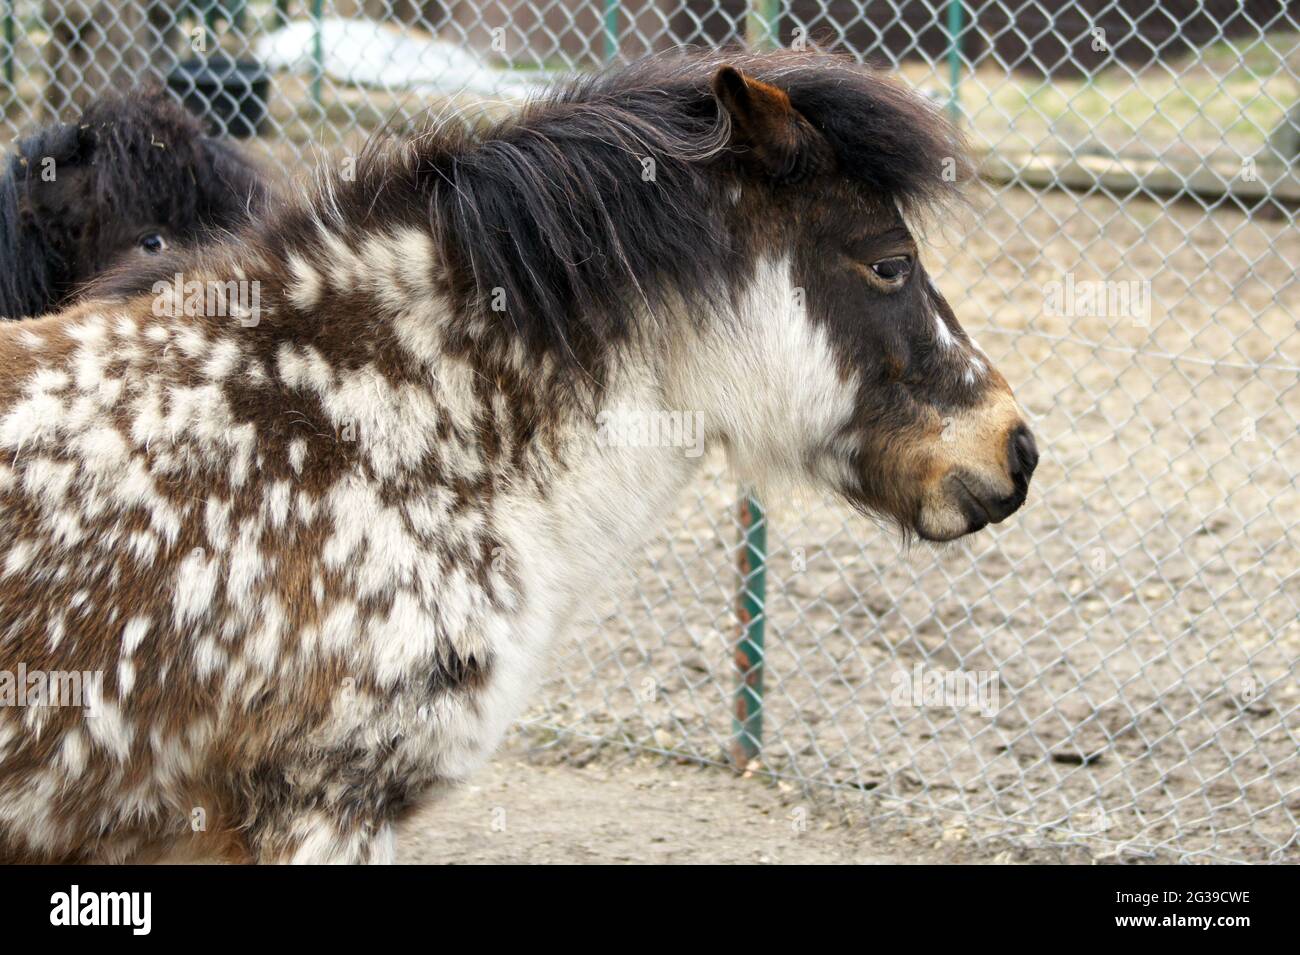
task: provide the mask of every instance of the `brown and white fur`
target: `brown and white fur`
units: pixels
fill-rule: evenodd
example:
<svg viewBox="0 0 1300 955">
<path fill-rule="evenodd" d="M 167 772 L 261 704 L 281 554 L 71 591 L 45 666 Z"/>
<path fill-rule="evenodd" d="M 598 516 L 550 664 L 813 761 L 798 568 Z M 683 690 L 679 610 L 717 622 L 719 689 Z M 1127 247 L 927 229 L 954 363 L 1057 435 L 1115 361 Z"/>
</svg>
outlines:
<svg viewBox="0 0 1300 955">
<path fill-rule="evenodd" d="M 526 702 L 558 638 L 580 618 L 590 594 L 655 528 L 699 462 L 678 447 L 623 447 L 597 437 L 601 411 L 694 411 L 747 477 L 781 476 L 824 487 L 926 539 L 951 539 L 1003 518 L 1022 504 L 1037 454 L 1006 384 L 966 335 L 922 268 L 904 218 L 954 189 L 944 171 L 964 162 L 952 131 L 918 98 L 852 63 L 816 54 L 659 59 L 572 85 L 489 130 L 437 130 L 368 151 L 353 178 L 331 179 L 310 202 L 275 212 L 234 242 L 110 281 L 90 304 L 0 330 L 0 670 L 102 672 L 104 693 L 93 713 L 73 707 L 0 707 L 0 860 L 140 861 L 181 852 L 236 862 L 374 862 L 392 858 L 394 822 L 483 763 Z M 259 281 L 260 316 L 185 315 L 166 288 L 175 271 L 191 282 Z"/>
</svg>

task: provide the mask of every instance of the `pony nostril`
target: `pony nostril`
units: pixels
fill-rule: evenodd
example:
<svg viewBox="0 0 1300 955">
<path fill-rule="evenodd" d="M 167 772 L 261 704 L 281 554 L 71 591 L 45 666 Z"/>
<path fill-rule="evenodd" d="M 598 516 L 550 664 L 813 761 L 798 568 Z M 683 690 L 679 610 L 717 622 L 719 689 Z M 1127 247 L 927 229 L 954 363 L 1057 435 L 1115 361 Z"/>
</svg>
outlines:
<svg viewBox="0 0 1300 955">
<path fill-rule="evenodd" d="M 1039 457 L 1034 437 L 1026 425 L 1020 424 L 1012 432 L 1009 443 L 1010 470 L 1013 480 L 1027 484 L 1036 469 Z"/>
</svg>

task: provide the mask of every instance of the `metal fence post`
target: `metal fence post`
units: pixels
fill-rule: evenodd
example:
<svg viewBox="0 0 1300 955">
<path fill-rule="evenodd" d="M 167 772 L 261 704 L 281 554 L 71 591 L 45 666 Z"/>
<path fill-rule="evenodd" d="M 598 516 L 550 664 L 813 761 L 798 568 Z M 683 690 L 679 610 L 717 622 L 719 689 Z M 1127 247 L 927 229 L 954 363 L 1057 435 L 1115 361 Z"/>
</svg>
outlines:
<svg viewBox="0 0 1300 955">
<path fill-rule="evenodd" d="M 961 119 L 961 108 L 959 88 L 962 63 L 962 36 L 964 15 L 963 0 L 949 0 L 947 16 L 949 81 L 950 85 L 949 96 L 949 110 L 951 118 L 954 123 Z"/>
<path fill-rule="evenodd" d="M 734 739 L 732 757 L 737 768 L 743 768 L 761 752 L 762 735 L 766 563 L 766 517 L 760 505 L 751 494 L 746 494 L 740 503 L 739 516 L 743 536 L 739 559 L 740 585 L 737 602 L 738 632 L 734 658 L 739 679 L 734 702 Z"/>
<path fill-rule="evenodd" d="M 3 69 L 5 82 L 11 91 L 14 85 L 15 29 L 15 2 L 10 2 L 5 5 L 4 20 L 4 62 Z"/>
<path fill-rule="evenodd" d="M 750 0 L 746 17 L 745 38 L 748 45 L 755 49 L 776 47 L 779 43 L 779 33 L 781 10 L 781 0 Z"/>
<path fill-rule="evenodd" d="M 605 0 L 603 22 L 605 41 L 605 62 L 612 62 L 617 58 L 619 47 L 619 39 L 618 35 L 619 27 L 620 0 Z"/>
<path fill-rule="evenodd" d="M 317 109 L 323 111 L 323 101 L 322 86 L 324 69 L 323 56 L 323 0 L 313 0 L 311 15 L 313 26 L 312 77 L 311 89 L 313 102 Z"/>
</svg>

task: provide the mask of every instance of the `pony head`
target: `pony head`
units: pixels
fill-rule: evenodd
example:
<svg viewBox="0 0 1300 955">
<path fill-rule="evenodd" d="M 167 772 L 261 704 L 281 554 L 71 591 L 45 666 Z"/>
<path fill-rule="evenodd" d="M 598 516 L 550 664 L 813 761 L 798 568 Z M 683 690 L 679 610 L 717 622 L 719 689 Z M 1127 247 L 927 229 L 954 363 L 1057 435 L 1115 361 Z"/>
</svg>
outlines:
<svg viewBox="0 0 1300 955">
<path fill-rule="evenodd" d="M 91 103 L 77 122 L 52 125 L 20 141 L 0 182 L 0 258 L 7 263 L 7 274 L 0 278 L 0 315 L 11 318 L 42 314 L 67 302 L 87 281 L 115 265 L 129 265 L 131 259 L 152 257 L 172 246 L 197 243 L 244 223 L 266 200 L 266 190 L 259 170 L 231 145 L 205 135 L 199 122 L 159 88 L 147 87 L 127 95 L 106 97 Z"/>
<path fill-rule="evenodd" d="M 740 302 L 740 323 L 753 343 L 748 359 L 765 380 L 723 417 L 733 433 L 729 442 L 757 473 L 766 461 L 832 486 L 860 509 L 888 517 L 903 529 L 935 542 L 953 539 L 1004 519 L 1023 505 L 1038 456 L 1035 442 L 1006 381 L 962 328 L 953 309 L 927 273 L 910 220 L 951 200 L 970 169 L 959 136 L 926 100 L 867 70 L 834 58 L 778 55 L 719 65 L 709 81 L 727 130 L 719 171 L 735 199 L 729 219 L 739 242 L 757 247 L 754 278 Z M 715 392 L 715 403 L 733 400 Z"/>
<path fill-rule="evenodd" d="M 546 355 L 570 369 L 573 386 L 616 401 L 611 376 L 629 355 L 650 356 L 666 408 L 699 414 L 709 439 L 726 445 L 741 477 L 770 485 L 784 478 L 831 487 L 856 505 L 930 541 L 950 540 L 1005 518 L 1023 504 L 1037 459 L 1036 445 L 1007 383 L 967 334 L 927 273 L 910 223 L 955 198 L 971 171 L 959 135 L 925 99 L 849 60 L 817 52 L 659 57 L 576 81 L 490 127 L 442 126 L 398 145 L 399 177 L 391 153 L 377 150 L 358 165 L 356 181 L 331 192 L 329 207 L 350 222 L 401 223 L 431 215 L 447 266 L 445 284 L 459 315 L 476 316 L 459 334 L 473 353 Z M 428 190 L 415 204 L 394 181 Z"/>
</svg>

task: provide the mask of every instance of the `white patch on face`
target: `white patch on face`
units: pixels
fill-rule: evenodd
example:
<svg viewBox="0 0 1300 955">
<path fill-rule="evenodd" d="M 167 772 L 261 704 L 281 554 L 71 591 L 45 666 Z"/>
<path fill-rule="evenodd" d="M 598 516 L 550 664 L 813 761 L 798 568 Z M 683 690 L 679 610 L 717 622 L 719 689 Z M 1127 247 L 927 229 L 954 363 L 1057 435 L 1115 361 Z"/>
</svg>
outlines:
<svg viewBox="0 0 1300 955">
<path fill-rule="evenodd" d="M 790 259 L 761 261 L 738 311 L 738 327 L 720 323 L 686 335 L 677 346 L 667 376 L 667 401 L 670 407 L 701 412 L 706 424 L 705 442 L 722 438 L 742 476 L 759 484 L 805 483 L 811 454 L 824 447 L 853 414 L 858 382 L 844 379 L 826 331 L 811 321 L 804 292 L 793 286 Z"/>
</svg>

